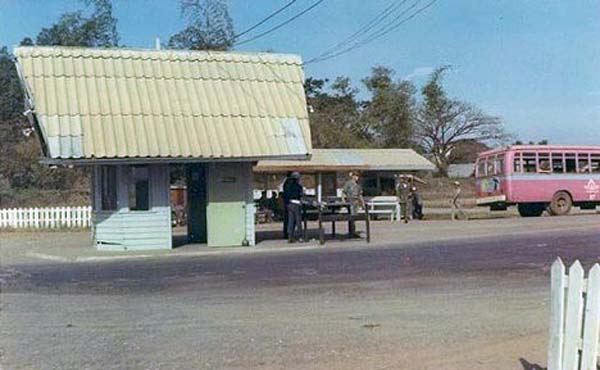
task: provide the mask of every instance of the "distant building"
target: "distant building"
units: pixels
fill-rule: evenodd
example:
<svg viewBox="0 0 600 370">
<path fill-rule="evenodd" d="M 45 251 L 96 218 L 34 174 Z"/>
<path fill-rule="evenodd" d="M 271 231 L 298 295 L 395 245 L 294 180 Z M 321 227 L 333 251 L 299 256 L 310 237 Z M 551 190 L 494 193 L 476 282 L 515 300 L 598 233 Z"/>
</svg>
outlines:
<svg viewBox="0 0 600 370">
<path fill-rule="evenodd" d="M 188 240 L 215 246 L 252 245 L 255 239 L 252 179 L 252 166 L 260 159 L 308 159 L 311 152 L 310 132 L 303 83 L 302 61 L 297 56 L 260 53 L 207 52 L 193 51 L 70 48 L 62 47 L 20 47 L 15 49 L 18 71 L 26 89 L 27 114 L 40 140 L 45 164 L 88 166 L 92 171 L 93 240 L 99 249 L 117 250 L 134 249 L 167 249 L 172 247 L 170 196 L 170 163 L 185 164 L 187 174 L 187 198 Z"/>
</svg>

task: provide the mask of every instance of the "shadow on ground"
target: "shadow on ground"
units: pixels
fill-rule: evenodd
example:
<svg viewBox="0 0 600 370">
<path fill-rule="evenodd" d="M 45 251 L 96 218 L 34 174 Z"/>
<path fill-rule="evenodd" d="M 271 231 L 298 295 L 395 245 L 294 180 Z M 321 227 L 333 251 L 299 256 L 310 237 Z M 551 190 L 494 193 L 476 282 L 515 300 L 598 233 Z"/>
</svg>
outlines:
<svg viewBox="0 0 600 370">
<path fill-rule="evenodd" d="M 523 370 L 546 370 L 548 369 L 537 364 L 533 364 L 522 358 L 520 358 L 519 361 L 521 364 L 523 368 Z"/>
</svg>

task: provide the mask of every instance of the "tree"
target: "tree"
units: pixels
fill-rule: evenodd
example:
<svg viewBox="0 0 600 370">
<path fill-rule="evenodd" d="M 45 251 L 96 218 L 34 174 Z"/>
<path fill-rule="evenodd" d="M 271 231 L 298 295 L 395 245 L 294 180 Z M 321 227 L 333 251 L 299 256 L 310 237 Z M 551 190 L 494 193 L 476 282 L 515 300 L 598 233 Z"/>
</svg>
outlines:
<svg viewBox="0 0 600 370">
<path fill-rule="evenodd" d="M 422 148 L 432 157 L 439 172 L 443 176 L 447 176 L 448 167 L 452 162 L 451 154 L 460 140 L 471 139 L 483 142 L 502 139 L 506 137 L 500 118 L 484 114 L 481 110 L 470 104 L 465 102 L 449 98 L 446 94 L 441 83 L 444 75 L 449 67 L 442 67 L 435 70 L 431 75 L 428 82 L 422 89 L 422 95 L 424 99 L 419 109 L 417 117 L 417 126 L 416 135 Z"/>
<path fill-rule="evenodd" d="M 86 5 L 93 5 L 94 10 L 89 17 L 85 17 L 81 11 L 64 13 L 55 24 L 47 28 L 43 28 L 38 34 L 36 38 L 36 45 L 78 46 L 95 47 L 113 47 L 118 45 L 117 21 L 113 14 L 112 4 L 110 0 L 85 0 Z M 26 42 L 26 38 L 22 43 Z"/>
<path fill-rule="evenodd" d="M 313 146 L 321 148 L 332 148 L 363 147 L 368 146 L 369 135 L 360 124 L 360 102 L 356 100 L 357 90 L 351 87 L 350 80 L 346 77 L 337 77 L 326 91 L 326 86 L 329 80 L 308 78 L 305 82 L 305 87 L 309 112 Z"/>
<path fill-rule="evenodd" d="M 378 146 L 387 148 L 396 147 L 409 147 L 413 145 L 413 126 L 415 111 L 415 101 L 414 97 L 415 87 L 408 81 L 393 81 L 394 70 L 386 67 L 377 66 L 373 68 L 371 76 L 362 81 L 372 96 L 371 100 L 364 103 L 363 121 L 370 132 L 372 132 Z"/>
<path fill-rule="evenodd" d="M 227 3 L 223 0 L 181 0 L 180 6 L 182 15 L 188 23 L 187 27 L 178 33 L 170 37 L 168 45 L 171 48 L 180 49 L 203 50 L 229 50 L 233 46 L 234 38 L 233 21 L 229 14 Z"/>
</svg>

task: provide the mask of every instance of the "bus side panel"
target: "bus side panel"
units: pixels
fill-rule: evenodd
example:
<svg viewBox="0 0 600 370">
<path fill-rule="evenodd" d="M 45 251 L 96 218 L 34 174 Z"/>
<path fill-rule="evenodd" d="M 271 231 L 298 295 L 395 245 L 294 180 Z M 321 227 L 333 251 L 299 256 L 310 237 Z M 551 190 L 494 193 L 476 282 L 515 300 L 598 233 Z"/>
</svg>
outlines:
<svg viewBox="0 0 600 370">
<path fill-rule="evenodd" d="M 587 202 L 600 200 L 600 175 L 581 176 L 579 173 L 576 179 L 569 179 L 570 176 L 541 174 L 527 174 L 529 175 L 514 176 L 508 181 L 510 190 L 507 193 L 507 200 L 511 203 L 542 202 L 549 203 L 556 192 L 561 191 L 567 191 L 572 197 L 574 202 Z"/>
</svg>

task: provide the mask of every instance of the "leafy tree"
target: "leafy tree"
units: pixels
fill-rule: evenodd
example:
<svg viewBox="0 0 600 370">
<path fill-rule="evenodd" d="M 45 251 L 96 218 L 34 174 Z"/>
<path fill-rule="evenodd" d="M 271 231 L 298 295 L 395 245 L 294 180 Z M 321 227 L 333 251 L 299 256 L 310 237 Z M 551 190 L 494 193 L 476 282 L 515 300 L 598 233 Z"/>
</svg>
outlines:
<svg viewBox="0 0 600 370">
<path fill-rule="evenodd" d="M 227 3 L 223 0 L 181 0 L 180 4 L 182 16 L 185 18 L 188 24 L 186 28 L 174 35 L 170 37 L 168 45 L 171 48 L 180 49 L 203 50 L 228 50 L 232 48 L 234 39 L 233 21 L 229 14 Z"/>
<path fill-rule="evenodd" d="M 415 113 L 415 101 L 414 96 L 415 88 L 409 81 L 393 81 L 394 70 L 385 67 L 377 66 L 372 69 L 372 74 L 362 81 L 372 96 L 371 100 L 364 103 L 363 121 L 370 132 L 372 132 L 378 146 L 389 148 L 394 147 L 409 147 L 413 145 L 413 124 Z"/>
<path fill-rule="evenodd" d="M 360 124 L 360 102 L 356 99 L 357 90 L 351 87 L 350 80 L 346 77 L 338 77 L 326 91 L 328 80 L 308 78 L 305 83 L 311 128 L 313 146 L 321 148 L 363 147 L 368 145 L 368 135 Z"/>
<path fill-rule="evenodd" d="M 465 102 L 449 98 L 446 94 L 441 83 L 444 74 L 449 67 L 442 67 L 435 70 L 427 83 L 422 89 L 422 94 L 424 99 L 417 116 L 417 127 L 416 134 L 421 146 L 433 159 L 441 175 L 447 176 L 447 171 L 452 159 L 451 154 L 461 140 L 471 139 L 483 142 L 505 138 L 507 134 L 503 131 L 501 120 L 497 117 L 487 115 L 472 105 Z"/>
<path fill-rule="evenodd" d="M 81 11 L 71 12 L 65 13 L 59 18 L 58 22 L 47 28 L 43 28 L 38 34 L 36 38 L 36 45 L 43 45 L 77 46 L 96 47 L 112 47 L 118 45 L 117 21 L 113 14 L 112 4 L 110 0 L 85 0 L 86 5 L 93 5 L 94 10 L 89 17 L 85 17 Z"/>
</svg>

